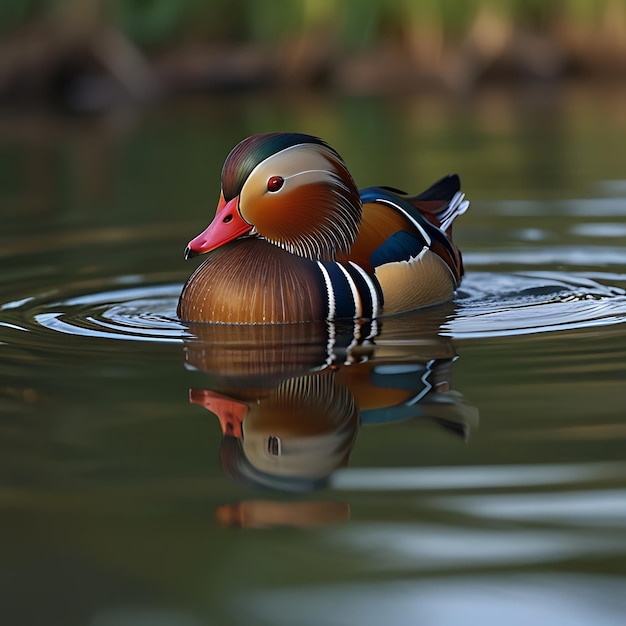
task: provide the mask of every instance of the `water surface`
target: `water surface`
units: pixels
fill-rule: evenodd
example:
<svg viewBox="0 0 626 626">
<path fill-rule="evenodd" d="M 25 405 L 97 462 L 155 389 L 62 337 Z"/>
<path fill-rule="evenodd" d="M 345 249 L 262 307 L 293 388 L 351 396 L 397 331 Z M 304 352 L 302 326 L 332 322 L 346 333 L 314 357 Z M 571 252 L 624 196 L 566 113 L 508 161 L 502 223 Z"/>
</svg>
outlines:
<svg viewBox="0 0 626 626">
<path fill-rule="evenodd" d="M 560 91 L 489 92 L 464 103 L 434 98 L 403 100 L 186 101 L 144 111 L 119 110 L 98 118 L 67 119 L 48 114 L 4 113 L 0 121 L 0 193 L 3 226 L 0 236 L 0 394 L 3 623 L 28 624 L 427 624 L 482 623 L 622 624 L 626 553 L 626 384 L 626 186 L 623 167 L 625 93 L 617 90 L 604 93 L 572 87 Z M 185 326 L 174 316 L 178 292 L 194 264 L 181 259 L 186 242 L 209 222 L 216 203 L 222 160 L 232 146 L 249 133 L 279 128 L 321 134 L 343 154 L 360 186 L 383 183 L 416 192 L 446 172 L 459 171 L 472 206 L 455 227 L 468 271 L 455 303 L 377 323 L 243 328 Z"/>
</svg>

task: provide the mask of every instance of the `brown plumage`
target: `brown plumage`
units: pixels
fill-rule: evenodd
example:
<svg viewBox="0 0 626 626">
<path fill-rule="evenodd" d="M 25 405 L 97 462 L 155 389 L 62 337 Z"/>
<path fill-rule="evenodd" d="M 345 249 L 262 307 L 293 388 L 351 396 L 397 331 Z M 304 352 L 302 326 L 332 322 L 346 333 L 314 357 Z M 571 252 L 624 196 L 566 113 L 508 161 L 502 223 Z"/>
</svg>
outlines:
<svg viewBox="0 0 626 626">
<path fill-rule="evenodd" d="M 346 318 L 373 318 L 449 301 L 463 274 L 461 256 L 450 235 L 453 220 L 469 206 L 459 191 L 458 176 L 448 176 L 414 198 L 387 187 L 373 187 L 359 192 L 339 154 L 320 139 L 303 134 L 271 133 L 252 137 L 240 143 L 227 158 L 222 173 L 222 191 L 216 215 L 209 227 L 189 244 L 185 258 L 209 252 L 207 260 L 190 276 L 179 299 L 178 316 L 187 321 L 230 323 L 284 323 Z"/>
<path fill-rule="evenodd" d="M 322 283 L 315 263 L 305 258 L 293 255 L 263 239 L 253 238 L 246 240 L 237 240 L 215 250 L 203 264 L 199 266 L 188 280 L 178 306 L 178 316 L 186 320 L 211 320 L 226 323 L 269 323 L 284 322 L 288 310 L 293 321 L 319 320 L 324 318 L 325 304 Z"/>
</svg>

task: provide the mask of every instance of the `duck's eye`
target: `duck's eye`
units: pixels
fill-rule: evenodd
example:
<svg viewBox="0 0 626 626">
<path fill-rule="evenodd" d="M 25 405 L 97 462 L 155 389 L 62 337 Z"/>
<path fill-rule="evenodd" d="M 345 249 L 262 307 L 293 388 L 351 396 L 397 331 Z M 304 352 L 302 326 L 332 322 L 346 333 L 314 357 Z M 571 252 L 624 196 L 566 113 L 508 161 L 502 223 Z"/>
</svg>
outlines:
<svg viewBox="0 0 626 626">
<path fill-rule="evenodd" d="M 280 438 L 275 436 L 269 436 L 267 442 L 267 451 L 269 455 L 274 456 L 281 456 L 282 452 L 282 447 Z"/>
<path fill-rule="evenodd" d="M 232 221 L 233 217 L 233 215 L 231 214 L 227 214 L 223 219 L 223 223 L 228 223 Z"/>
<path fill-rule="evenodd" d="M 284 183 L 284 179 L 279 176 L 273 176 L 268 179 L 267 184 L 267 190 L 270 192 L 275 192 L 281 189 Z"/>
</svg>

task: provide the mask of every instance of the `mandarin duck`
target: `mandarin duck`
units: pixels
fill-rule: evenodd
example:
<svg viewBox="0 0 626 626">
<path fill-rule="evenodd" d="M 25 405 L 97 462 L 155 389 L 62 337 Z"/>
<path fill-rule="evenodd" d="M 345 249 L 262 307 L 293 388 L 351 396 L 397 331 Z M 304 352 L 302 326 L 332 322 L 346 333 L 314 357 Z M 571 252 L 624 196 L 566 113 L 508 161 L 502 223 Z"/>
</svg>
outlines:
<svg viewBox="0 0 626 626">
<path fill-rule="evenodd" d="M 370 319 L 451 301 L 464 271 L 460 252 L 452 240 L 451 229 L 454 219 L 468 208 L 457 174 L 446 176 L 416 197 L 389 187 L 372 187 L 359 191 L 341 156 L 318 137 L 297 133 L 265 133 L 249 137 L 237 145 L 226 158 L 221 174 L 221 192 L 215 216 L 209 227 L 187 244 L 185 258 L 211 253 L 184 284 L 177 308 L 178 317 L 186 321 L 226 323 L 281 323 L 366 318 Z"/>
</svg>

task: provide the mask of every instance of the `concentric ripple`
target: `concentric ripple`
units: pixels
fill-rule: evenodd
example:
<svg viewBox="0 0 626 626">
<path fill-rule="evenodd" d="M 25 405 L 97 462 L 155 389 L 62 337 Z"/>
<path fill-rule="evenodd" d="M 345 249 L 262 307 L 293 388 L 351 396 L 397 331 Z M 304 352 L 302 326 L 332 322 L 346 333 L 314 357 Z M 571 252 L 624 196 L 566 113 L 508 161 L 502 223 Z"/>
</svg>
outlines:
<svg viewBox="0 0 626 626">
<path fill-rule="evenodd" d="M 626 294 L 621 287 L 603 284 L 609 278 L 624 285 L 622 276 L 596 274 L 593 279 L 588 276 L 553 272 L 535 272 L 504 274 L 471 271 L 466 277 L 458 294 L 456 312 L 443 323 L 441 333 L 456 338 L 489 337 L 507 336 L 617 324 L 626 321 Z M 181 286 L 177 283 L 121 287 L 126 282 L 122 276 L 92 293 L 69 293 L 64 297 L 58 293 L 48 293 L 9 302 L 0 307 L 0 328 L 45 335 L 50 333 L 108 339 L 161 342 L 181 342 L 192 335 L 176 316 L 176 305 Z"/>
<path fill-rule="evenodd" d="M 470 273 L 466 277 L 458 294 L 458 308 L 456 314 L 444 326 L 444 332 L 456 338 L 510 336 L 618 324 L 626 321 L 626 292 L 620 287 L 602 284 L 582 274 L 564 274 L 556 272 L 528 272 L 521 274 Z M 598 274 L 599 279 L 609 278 Z"/>
<path fill-rule="evenodd" d="M 181 342 L 188 334 L 185 327 L 176 316 L 176 304 L 181 287 L 180 283 L 134 287 L 82 294 L 59 299 L 46 294 L 8 303 L 0 307 L 0 325 L 20 330 L 40 333 L 49 331 L 86 337 L 140 341 Z"/>
</svg>

